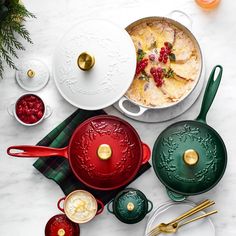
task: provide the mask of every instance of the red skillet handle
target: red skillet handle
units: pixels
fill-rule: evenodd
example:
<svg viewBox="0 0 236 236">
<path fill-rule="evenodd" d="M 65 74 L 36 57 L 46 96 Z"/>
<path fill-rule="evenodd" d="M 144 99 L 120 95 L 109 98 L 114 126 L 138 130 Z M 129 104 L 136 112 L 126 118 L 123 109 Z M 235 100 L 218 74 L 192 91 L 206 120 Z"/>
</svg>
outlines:
<svg viewBox="0 0 236 236">
<path fill-rule="evenodd" d="M 21 145 L 23 146 L 12 146 L 7 149 L 7 151 L 8 155 L 18 157 L 43 157 L 58 156 L 62 156 L 66 158 L 68 158 L 67 147 L 63 148 L 55 148 L 40 146 L 36 146 L 24 145 L 26 146 Z"/>
<path fill-rule="evenodd" d="M 144 143 L 142 143 L 143 152 L 142 165 L 146 163 L 150 160 L 151 152 L 151 151 L 148 145 Z"/>
</svg>

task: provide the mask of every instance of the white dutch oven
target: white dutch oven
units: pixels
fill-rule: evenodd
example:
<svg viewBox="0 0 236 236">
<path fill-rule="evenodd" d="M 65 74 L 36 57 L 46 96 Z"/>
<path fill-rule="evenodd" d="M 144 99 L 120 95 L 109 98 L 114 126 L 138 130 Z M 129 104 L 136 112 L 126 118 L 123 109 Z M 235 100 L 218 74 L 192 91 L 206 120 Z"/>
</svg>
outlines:
<svg viewBox="0 0 236 236">
<path fill-rule="evenodd" d="M 177 21 L 164 17 L 148 17 L 134 22 L 126 28 L 126 31 L 107 21 L 103 20 L 89 20 L 78 23 L 70 29 L 60 41 L 54 55 L 53 64 L 53 69 L 54 79 L 57 87 L 62 96 L 70 103 L 76 107 L 88 110 L 95 110 L 102 109 L 118 102 L 115 106 L 122 112 L 132 118 L 137 119 L 152 110 L 151 114 L 158 113 L 163 115 L 155 117 L 154 121 L 161 121 L 170 119 L 180 114 L 186 110 L 184 101 L 188 98 L 189 100 L 188 105 L 196 100 L 201 90 L 203 82 L 199 82 L 203 74 L 203 61 L 200 47 L 196 39 L 188 28 Z M 201 59 L 201 67 L 197 81 L 194 87 L 184 96 L 177 102 L 164 107 L 148 107 L 137 103 L 124 96 L 131 84 L 135 75 L 136 65 L 136 54 L 134 45 L 131 38 L 128 33 L 129 29 L 142 21 L 159 20 L 164 19 L 184 31 L 193 41 Z M 180 11 L 173 11 L 169 16 L 175 18 L 180 18 L 186 22 L 191 26 L 191 20 L 186 14 Z M 134 106 L 138 107 L 138 112 L 133 112 L 123 105 L 126 100 Z M 177 111 L 173 111 L 176 106 Z M 189 98 L 192 94 L 192 99 Z"/>
</svg>

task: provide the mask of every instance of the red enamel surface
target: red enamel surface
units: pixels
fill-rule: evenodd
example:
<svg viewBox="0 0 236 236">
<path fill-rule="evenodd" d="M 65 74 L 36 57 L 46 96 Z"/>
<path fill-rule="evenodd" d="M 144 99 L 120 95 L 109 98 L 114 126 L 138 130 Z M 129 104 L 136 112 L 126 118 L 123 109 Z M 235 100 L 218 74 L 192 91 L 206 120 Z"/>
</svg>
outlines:
<svg viewBox="0 0 236 236">
<path fill-rule="evenodd" d="M 65 236 L 79 236 L 80 234 L 80 232 L 79 225 L 72 222 L 67 218 L 65 214 L 60 214 L 52 217 L 48 222 L 45 228 L 45 236 L 58 236 L 58 232 L 61 228 L 62 229 L 65 231 Z"/>
<path fill-rule="evenodd" d="M 27 124 L 33 124 L 37 122 L 43 117 L 45 110 L 44 104 L 42 100 L 42 99 L 37 96 L 32 94 L 28 94 L 23 96 L 17 101 L 15 109 L 17 117 L 23 122 Z"/>
<path fill-rule="evenodd" d="M 135 129 L 127 122 L 115 116 L 101 115 L 89 119 L 81 124 L 73 134 L 69 147 L 69 157 L 70 165 L 74 173 L 77 177 L 79 179 L 88 186 L 96 189 L 105 190 L 110 190 L 118 188 L 126 184 L 132 180 L 138 171 L 142 163 L 143 155 L 143 150 L 141 141 Z M 108 144 L 112 150 L 112 156 L 107 160 L 101 160 L 96 153 L 100 144 Z"/>
</svg>

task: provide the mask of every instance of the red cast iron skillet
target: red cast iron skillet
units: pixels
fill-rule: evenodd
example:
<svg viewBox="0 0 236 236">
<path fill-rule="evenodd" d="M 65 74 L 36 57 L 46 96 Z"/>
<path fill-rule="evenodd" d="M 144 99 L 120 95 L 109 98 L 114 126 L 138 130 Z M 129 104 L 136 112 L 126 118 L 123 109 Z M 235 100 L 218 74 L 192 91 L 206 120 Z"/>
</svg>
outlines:
<svg viewBox="0 0 236 236">
<path fill-rule="evenodd" d="M 129 183 L 136 175 L 141 165 L 146 163 L 150 158 L 151 150 L 146 144 L 142 143 L 137 132 L 135 130 L 129 123 L 117 117 L 108 115 L 100 115 L 91 118 L 79 125 L 74 132 L 67 147 L 61 148 L 54 148 L 38 146 L 12 146 L 7 149 L 7 153 L 12 156 L 19 157 L 44 157 L 61 156 L 67 158 L 69 161 L 70 166 L 75 176 L 86 185 L 94 189 L 103 190 L 112 190 L 123 186 Z M 98 157 L 98 147 L 103 144 L 110 145 L 112 152 L 111 158 L 103 160 Z"/>
</svg>

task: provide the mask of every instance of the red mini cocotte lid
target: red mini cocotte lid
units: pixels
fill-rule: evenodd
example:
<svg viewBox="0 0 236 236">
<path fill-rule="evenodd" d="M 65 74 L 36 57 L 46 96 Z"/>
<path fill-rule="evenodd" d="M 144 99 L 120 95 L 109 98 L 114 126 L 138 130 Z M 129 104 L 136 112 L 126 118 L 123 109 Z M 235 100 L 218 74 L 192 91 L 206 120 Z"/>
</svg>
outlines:
<svg viewBox="0 0 236 236">
<path fill-rule="evenodd" d="M 74 223 L 67 218 L 65 214 L 60 214 L 53 216 L 47 223 L 45 229 L 45 236 L 79 236 L 80 234 L 80 229 L 78 224 Z"/>
</svg>

